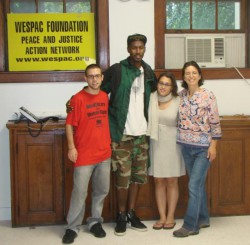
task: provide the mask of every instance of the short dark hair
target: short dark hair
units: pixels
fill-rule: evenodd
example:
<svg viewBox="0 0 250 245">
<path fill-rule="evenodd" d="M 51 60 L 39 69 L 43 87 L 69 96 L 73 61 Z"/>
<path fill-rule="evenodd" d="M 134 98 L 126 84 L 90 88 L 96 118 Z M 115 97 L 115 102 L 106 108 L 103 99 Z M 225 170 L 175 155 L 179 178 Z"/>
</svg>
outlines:
<svg viewBox="0 0 250 245">
<path fill-rule="evenodd" d="M 145 45 L 147 41 L 147 37 L 145 35 L 136 33 L 137 34 L 135 34 L 128 36 L 127 41 L 127 46 L 128 46 L 134 41 L 142 41 L 144 44 Z"/>
<path fill-rule="evenodd" d="M 182 84 L 181 86 L 186 89 L 188 89 L 188 86 L 185 80 L 184 79 L 185 72 L 186 68 L 190 66 L 194 66 L 197 70 L 200 76 L 200 81 L 199 79 L 198 85 L 199 87 L 203 85 L 204 83 L 204 81 L 201 69 L 197 63 L 198 62 L 193 61 L 189 61 L 185 63 L 182 69 L 182 80 L 183 78 Z"/>
<path fill-rule="evenodd" d="M 97 68 L 101 70 L 101 72 L 102 74 L 102 70 L 100 66 L 96 64 L 91 64 L 87 66 L 85 70 L 85 75 L 87 75 L 88 71 L 88 70 Z"/>
<path fill-rule="evenodd" d="M 173 73 L 169 72 L 163 72 L 165 73 L 161 73 L 158 78 L 157 82 L 159 82 L 162 77 L 166 77 L 170 79 L 172 83 L 172 90 L 171 92 L 174 97 L 177 97 L 178 95 L 178 88 L 177 84 L 176 79 Z"/>
</svg>

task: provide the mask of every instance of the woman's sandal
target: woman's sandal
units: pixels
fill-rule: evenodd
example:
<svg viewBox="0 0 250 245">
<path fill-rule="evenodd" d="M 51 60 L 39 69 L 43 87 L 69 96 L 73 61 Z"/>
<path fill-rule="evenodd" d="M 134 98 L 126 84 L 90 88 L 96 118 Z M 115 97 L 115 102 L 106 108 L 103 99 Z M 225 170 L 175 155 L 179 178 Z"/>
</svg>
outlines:
<svg viewBox="0 0 250 245">
<path fill-rule="evenodd" d="M 166 223 L 163 225 L 163 229 L 167 230 L 172 229 L 175 227 L 176 223 L 177 222 L 172 222 L 174 223 Z"/>
<path fill-rule="evenodd" d="M 164 223 L 157 222 L 153 225 L 153 229 L 158 230 L 163 229 L 164 225 Z"/>
</svg>

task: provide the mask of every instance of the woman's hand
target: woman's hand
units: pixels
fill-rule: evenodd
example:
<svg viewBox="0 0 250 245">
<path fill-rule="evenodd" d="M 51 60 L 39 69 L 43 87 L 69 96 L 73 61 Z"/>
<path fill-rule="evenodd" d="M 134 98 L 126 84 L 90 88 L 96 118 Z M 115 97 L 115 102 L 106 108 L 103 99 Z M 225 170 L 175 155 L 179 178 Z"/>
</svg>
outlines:
<svg viewBox="0 0 250 245">
<path fill-rule="evenodd" d="M 212 140 L 210 145 L 208 149 L 208 152 L 207 157 L 211 163 L 216 157 L 216 148 L 217 142 L 216 140 Z"/>
</svg>

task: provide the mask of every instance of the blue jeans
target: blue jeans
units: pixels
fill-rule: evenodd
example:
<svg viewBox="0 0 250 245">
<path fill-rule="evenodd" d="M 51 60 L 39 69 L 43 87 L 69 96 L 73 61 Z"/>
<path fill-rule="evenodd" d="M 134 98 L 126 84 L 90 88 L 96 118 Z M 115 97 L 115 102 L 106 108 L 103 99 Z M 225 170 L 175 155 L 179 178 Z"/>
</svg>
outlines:
<svg viewBox="0 0 250 245">
<path fill-rule="evenodd" d="M 182 152 L 185 163 L 187 174 L 188 172 L 189 180 L 188 186 L 189 194 L 188 205 L 187 210 L 184 217 L 184 222 L 183 227 L 191 231 L 199 231 L 199 224 L 209 224 L 209 214 L 207 205 L 206 186 L 206 179 L 208 170 L 210 166 L 209 160 L 207 156 L 208 149 L 206 148 L 197 147 L 182 145 Z"/>
<path fill-rule="evenodd" d="M 88 188 L 89 181 L 92 175 L 92 189 L 91 212 L 91 216 L 87 220 L 88 229 L 90 229 L 95 223 L 99 222 L 103 222 L 102 213 L 104 201 L 105 198 L 109 192 L 110 183 L 111 159 L 109 158 L 102 162 L 98 163 L 94 165 L 83 166 L 74 168 L 74 175 L 73 179 L 74 183 L 72 192 L 71 196 L 69 212 L 68 211 L 67 220 L 68 224 L 67 229 L 71 229 L 78 233 L 84 217 L 85 211 L 85 201 L 87 196 Z"/>
</svg>

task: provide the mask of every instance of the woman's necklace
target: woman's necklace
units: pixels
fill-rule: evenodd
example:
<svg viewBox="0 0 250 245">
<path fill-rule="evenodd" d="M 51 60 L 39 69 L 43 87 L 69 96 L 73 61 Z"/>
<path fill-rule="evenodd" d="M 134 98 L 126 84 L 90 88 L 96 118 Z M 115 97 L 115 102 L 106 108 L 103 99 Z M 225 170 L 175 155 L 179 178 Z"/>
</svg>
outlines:
<svg viewBox="0 0 250 245">
<path fill-rule="evenodd" d="M 166 103 L 170 101 L 172 98 L 173 97 L 171 93 L 166 96 L 162 96 L 158 94 L 157 93 L 158 98 L 158 102 L 162 103 Z"/>
</svg>

